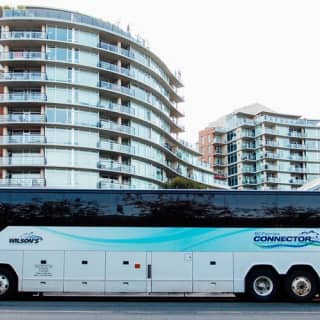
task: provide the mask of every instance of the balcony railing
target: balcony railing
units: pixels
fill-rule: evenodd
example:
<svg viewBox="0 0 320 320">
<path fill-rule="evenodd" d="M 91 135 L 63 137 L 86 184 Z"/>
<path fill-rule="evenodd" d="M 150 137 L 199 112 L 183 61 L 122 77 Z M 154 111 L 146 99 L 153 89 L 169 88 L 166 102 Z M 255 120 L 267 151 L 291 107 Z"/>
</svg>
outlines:
<svg viewBox="0 0 320 320">
<path fill-rule="evenodd" d="M 134 135 L 135 133 L 135 132 L 134 128 L 129 126 L 117 124 L 117 123 L 110 121 L 102 121 L 100 122 L 101 128 L 117 131 L 123 132 L 125 133 Z"/>
<path fill-rule="evenodd" d="M 38 144 L 45 143 L 45 136 L 39 135 L 13 135 L 11 136 L 0 136 L 0 144 Z"/>
<path fill-rule="evenodd" d="M 127 87 L 122 86 L 106 81 L 100 81 L 100 88 L 107 89 L 114 91 L 120 92 L 127 95 L 134 96 L 135 96 L 135 92 L 134 90 Z"/>
<path fill-rule="evenodd" d="M 46 101 L 47 99 L 46 95 L 41 93 L 23 92 L 18 92 L 16 93 L 8 93 L 0 94 L 0 102 L 29 102 L 42 101 Z"/>
<path fill-rule="evenodd" d="M 46 55 L 45 52 L 37 51 L 6 51 L 0 53 L 0 60 L 17 60 L 21 59 L 24 60 L 28 59 L 32 60 L 37 59 L 46 59 Z"/>
<path fill-rule="evenodd" d="M 110 160 L 100 160 L 99 163 L 99 168 L 107 170 L 121 172 L 130 173 L 134 173 L 135 171 L 135 170 L 134 166 L 129 165 L 117 162 Z"/>
<path fill-rule="evenodd" d="M 21 40 L 25 40 L 42 39 L 46 39 L 47 37 L 47 33 L 45 32 L 24 31 L 23 31 L 14 31 L 10 32 L 2 32 L 1 35 L 1 40 L 16 40 L 14 39 Z"/>
<path fill-rule="evenodd" d="M 135 115 L 135 109 L 131 107 L 125 106 L 123 105 L 110 102 L 105 102 L 101 101 L 98 106 L 108 110 L 117 112 L 124 113 L 132 115 Z"/>
<path fill-rule="evenodd" d="M 136 186 L 133 185 L 129 183 L 119 183 L 118 180 L 112 179 L 101 179 L 99 182 L 99 188 L 104 189 L 136 189 Z"/>
<path fill-rule="evenodd" d="M 37 178 L 7 178 L 3 179 L 0 179 L 0 185 L 3 187 L 40 187 L 45 186 L 45 179 Z"/>
<path fill-rule="evenodd" d="M 306 145 L 302 144 L 292 144 L 292 143 L 288 145 L 289 148 L 294 149 L 306 149 Z"/>
<path fill-rule="evenodd" d="M 0 123 L 26 123 L 24 122 L 33 123 L 41 123 L 45 122 L 45 116 L 40 114 L 10 114 L 6 115 L 0 115 Z"/>
<path fill-rule="evenodd" d="M 135 150 L 134 147 L 113 142 L 113 141 L 104 140 L 100 140 L 98 143 L 98 148 L 103 149 L 109 150 L 110 151 L 121 152 L 130 154 L 134 154 Z"/>
<path fill-rule="evenodd" d="M 12 156 L 8 157 L 0 157 L 0 166 L 37 166 L 44 165 L 45 163 L 45 157 L 43 156 Z"/>
<path fill-rule="evenodd" d="M 101 68 L 110 71 L 122 74 L 126 76 L 134 78 L 134 72 L 127 68 L 121 67 L 117 65 L 109 63 L 110 62 L 100 61 L 99 66 Z"/>
<path fill-rule="evenodd" d="M 36 81 L 45 80 L 46 78 L 46 74 L 41 72 L 2 72 L 4 73 L 0 73 L 0 80 L 11 81 Z"/>
</svg>

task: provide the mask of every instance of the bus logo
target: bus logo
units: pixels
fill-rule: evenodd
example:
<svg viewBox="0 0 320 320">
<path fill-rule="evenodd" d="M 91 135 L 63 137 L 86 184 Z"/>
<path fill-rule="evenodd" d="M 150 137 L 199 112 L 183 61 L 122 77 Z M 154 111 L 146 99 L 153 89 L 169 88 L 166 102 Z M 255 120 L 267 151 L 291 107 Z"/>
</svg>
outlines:
<svg viewBox="0 0 320 320">
<path fill-rule="evenodd" d="M 304 247 L 312 245 L 313 246 L 320 246 L 320 234 L 312 230 L 308 231 L 304 231 L 296 234 L 282 234 L 279 232 L 255 232 L 253 240 L 255 245 L 262 248 L 290 247 Z"/>
<path fill-rule="evenodd" d="M 32 232 L 28 232 L 30 233 L 25 233 L 16 238 L 9 238 L 9 243 L 12 244 L 37 244 L 44 239 L 40 236 L 36 235 Z"/>
</svg>

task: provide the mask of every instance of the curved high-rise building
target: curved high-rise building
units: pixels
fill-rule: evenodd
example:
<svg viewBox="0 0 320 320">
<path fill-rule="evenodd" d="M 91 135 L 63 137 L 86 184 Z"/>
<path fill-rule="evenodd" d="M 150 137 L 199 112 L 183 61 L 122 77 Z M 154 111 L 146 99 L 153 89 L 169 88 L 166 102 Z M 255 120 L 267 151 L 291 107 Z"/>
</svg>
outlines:
<svg viewBox="0 0 320 320">
<path fill-rule="evenodd" d="M 215 187 L 221 187 L 221 181 L 215 180 L 211 170 L 198 161 L 199 153 L 176 138 L 182 130 L 177 121 L 183 115 L 178 106 L 182 99 L 177 90 L 182 84 L 178 76 L 170 71 L 161 59 L 147 48 L 143 42 L 116 26 L 104 21 L 75 12 L 39 7 L 28 7 L 16 9 L 3 7 L 0 14 L 1 33 L 0 114 L 0 180 L 2 186 L 35 186 L 101 188 L 159 188 L 172 177 L 180 176 Z"/>
</svg>

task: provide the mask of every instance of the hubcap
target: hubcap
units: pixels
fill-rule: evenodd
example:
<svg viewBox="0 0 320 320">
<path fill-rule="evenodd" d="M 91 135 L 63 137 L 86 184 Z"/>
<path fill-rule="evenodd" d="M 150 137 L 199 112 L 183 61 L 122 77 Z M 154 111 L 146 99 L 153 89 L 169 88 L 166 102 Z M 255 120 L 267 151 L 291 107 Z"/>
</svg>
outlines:
<svg viewBox="0 0 320 320">
<path fill-rule="evenodd" d="M 3 295 L 8 291 L 9 287 L 9 280 L 5 275 L 1 274 L 0 274 L 0 295 Z"/>
<path fill-rule="evenodd" d="M 273 282 L 269 277 L 265 276 L 260 276 L 256 278 L 253 284 L 253 288 L 255 293 L 260 296 L 267 296 L 272 293 L 273 287 Z"/>
<path fill-rule="evenodd" d="M 306 277 L 302 276 L 297 276 L 299 277 L 295 277 L 292 282 L 291 288 L 294 294 L 301 297 L 308 296 L 306 295 L 310 294 L 312 287 L 311 281 Z"/>
</svg>

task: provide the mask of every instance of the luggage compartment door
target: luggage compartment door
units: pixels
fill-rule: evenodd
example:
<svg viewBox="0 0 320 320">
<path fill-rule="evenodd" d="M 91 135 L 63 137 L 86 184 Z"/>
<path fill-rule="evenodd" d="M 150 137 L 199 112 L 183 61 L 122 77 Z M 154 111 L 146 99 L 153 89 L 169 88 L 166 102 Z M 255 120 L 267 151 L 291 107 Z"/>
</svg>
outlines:
<svg viewBox="0 0 320 320">
<path fill-rule="evenodd" d="M 147 254 L 146 252 L 106 252 L 106 279 L 105 292 L 147 292 L 147 268 L 146 264 Z"/>
<path fill-rule="evenodd" d="M 192 272 L 193 256 L 192 252 L 152 252 L 151 287 L 151 292 L 192 292 Z"/>
<path fill-rule="evenodd" d="M 23 291 L 40 292 L 63 292 L 63 277 L 64 255 L 64 251 L 24 251 L 23 276 Z"/>
</svg>

